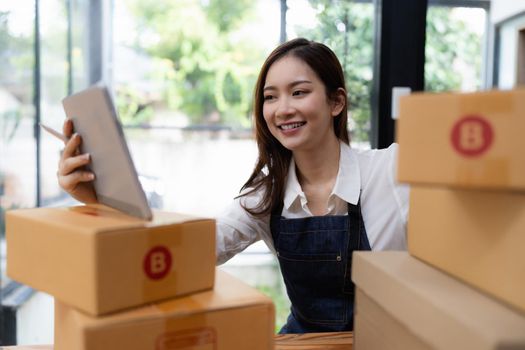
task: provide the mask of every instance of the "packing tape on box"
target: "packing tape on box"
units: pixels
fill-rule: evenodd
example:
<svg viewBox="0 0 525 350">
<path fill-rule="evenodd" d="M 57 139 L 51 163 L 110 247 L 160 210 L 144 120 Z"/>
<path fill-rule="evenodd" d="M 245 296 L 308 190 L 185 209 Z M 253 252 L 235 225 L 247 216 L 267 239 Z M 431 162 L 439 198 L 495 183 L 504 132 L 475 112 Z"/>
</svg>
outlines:
<svg viewBox="0 0 525 350">
<path fill-rule="evenodd" d="M 456 182 L 459 184 L 469 184 L 476 183 L 481 180 L 490 178 L 492 182 L 501 186 L 501 184 L 510 184 L 510 167 L 508 158 L 501 157 L 493 157 L 489 158 L 485 157 L 481 162 L 474 160 L 465 159 L 464 161 L 457 164 L 456 171 Z"/>
<path fill-rule="evenodd" d="M 177 295 L 180 293 L 178 289 L 178 270 L 176 269 L 173 251 L 182 245 L 182 236 L 179 231 L 182 230 L 176 226 L 172 226 L 168 228 L 153 229 L 149 228 L 146 232 L 146 238 L 147 242 L 143 251 L 142 266 L 142 296 L 144 301 L 154 301 L 166 298 L 166 290 L 170 290 L 172 295 Z"/>
<path fill-rule="evenodd" d="M 198 314 L 186 315 L 182 318 L 173 318 L 167 315 L 164 324 L 164 331 L 157 336 L 155 342 L 155 349 L 180 349 L 191 348 L 216 349 L 218 338 L 216 328 L 209 325 L 210 323 L 206 314 L 200 313 Z"/>
<path fill-rule="evenodd" d="M 173 349 L 192 348 L 196 347 L 206 349 L 217 349 L 217 332 L 215 328 L 210 325 L 209 317 L 203 312 L 202 307 L 198 302 L 190 297 L 186 297 L 183 299 L 175 299 L 154 305 L 155 309 L 163 316 L 162 327 L 155 339 L 155 345 L 154 349 Z M 178 311 L 177 316 L 173 315 L 174 310 Z M 183 310 L 187 312 L 180 312 Z M 194 311 L 198 310 L 201 312 Z"/>
</svg>

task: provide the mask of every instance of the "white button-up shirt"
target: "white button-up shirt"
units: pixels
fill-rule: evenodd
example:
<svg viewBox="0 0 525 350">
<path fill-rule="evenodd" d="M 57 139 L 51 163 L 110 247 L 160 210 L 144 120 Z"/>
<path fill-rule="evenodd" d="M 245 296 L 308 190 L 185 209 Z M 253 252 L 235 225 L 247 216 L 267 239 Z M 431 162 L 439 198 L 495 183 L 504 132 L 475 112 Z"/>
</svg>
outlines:
<svg viewBox="0 0 525 350">
<path fill-rule="evenodd" d="M 334 187 L 329 197 L 327 215 L 347 215 L 347 203 L 357 204 L 360 196 L 362 216 L 370 245 L 373 250 L 406 250 L 406 224 L 408 212 L 409 186 L 397 183 L 396 178 L 397 154 L 397 144 L 393 144 L 386 149 L 358 151 L 341 142 L 339 169 Z M 217 263 L 222 264 L 239 252 L 258 240 L 264 240 L 271 251 L 275 253 L 270 227 L 270 216 L 256 218 L 245 211 L 241 204 L 247 207 L 255 207 L 262 197 L 262 190 L 236 199 L 217 219 Z M 287 218 L 301 218 L 313 216 L 308 207 L 308 201 L 297 178 L 294 160 L 292 159 L 287 176 L 282 215 Z"/>
</svg>

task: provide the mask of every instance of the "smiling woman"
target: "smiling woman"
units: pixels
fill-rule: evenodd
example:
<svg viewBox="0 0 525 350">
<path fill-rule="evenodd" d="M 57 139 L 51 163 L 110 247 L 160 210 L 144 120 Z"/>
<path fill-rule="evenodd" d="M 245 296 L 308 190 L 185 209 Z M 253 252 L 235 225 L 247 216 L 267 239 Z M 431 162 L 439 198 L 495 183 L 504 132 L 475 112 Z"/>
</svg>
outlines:
<svg viewBox="0 0 525 350">
<path fill-rule="evenodd" d="M 272 52 L 263 65 L 255 89 L 254 113 L 255 125 L 259 150 L 259 159 L 251 176 L 243 188 L 252 187 L 256 189 L 266 187 L 264 198 L 255 209 L 246 209 L 253 214 L 268 214 L 279 205 L 283 198 L 284 179 L 287 174 L 292 153 L 296 149 L 300 158 L 308 162 L 314 158 L 318 161 L 329 154 L 336 165 L 338 161 L 339 139 L 348 146 L 347 116 L 345 83 L 342 68 L 335 54 L 325 45 L 302 39 L 295 39 L 282 45 Z M 279 125 L 300 122 L 305 123 L 304 130 L 280 130 Z M 259 172 L 266 167 L 272 176 L 260 177 Z M 301 148 L 309 150 L 317 149 L 324 153 L 301 152 Z M 317 148 L 324 142 L 330 147 Z M 309 142 L 301 142 L 302 138 L 314 140 Z"/>
<path fill-rule="evenodd" d="M 334 129 L 332 118 L 338 116 L 346 104 L 346 93 L 343 88 L 338 89 L 335 99 L 330 98 L 322 82 L 315 72 L 305 63 L 300 59 L 290 55 L 279 60 L 272 65 L 268 72 L 264 89 L 263 115 L 266 123 L 273 136 L 286 148 L 295 152 L 296 157 L 301 154 L 301 150 L 309 152 L 308 157 L 314 157 L 313 151 L 333 153 L 338 150 L 338 144 Z"/>
<path fill-rule="evenodd" d="M 350 148 L 347 127 L 347 108 L 345 83 L 342 68 L 335 54 L 326 45 L 300 38 L 282 44 L 271 53 L 262 66 L 255 88 L 254 116 L 259 157 L 251 175 L 243 187 L 243 192 L 217 221 L 218 264 L 224 262 L 253 243 L 262 239 L 277 256 L 291 304 L 291 312 L 280 333 L 297 333 L 353 330 L 353 298 L 354 288 L 350 278 L 352 251 L 359 250 L 406 249 L 405 224 L 408 207 L 408 187 L 397 184 L 394 178 L 394 166 L 397 149 L 395 145 L 383 150 L 359 152 Z"/>
<path fill-rule="evenodd" d="M 322 82 L 314 71 L 300 59 L 291 54 L 284 57 L 275 62 L 268 71 L 264 92 L 263 116 L 267 126 L 273 136 L 287 149 L 292 151 L 296 163 L 300 168 L 311 167 L 318 167 L 322 164 L 327 164 L 323 169 L 323 179 L 315 181 L 310 177 L 316 175 L 304 172 L 300 174 L 303 190 L 309 199 L 309 208 L 314 214 L 321 215 L 325 214 L 325 204 L 336 177 L 338 169 L 339 142 L 334 131 L 333 119 L 338 116 L 346 105 L 346 92 L 342 87 L 337 90 L 335 97 L 329 97 Z"/>
</svg>

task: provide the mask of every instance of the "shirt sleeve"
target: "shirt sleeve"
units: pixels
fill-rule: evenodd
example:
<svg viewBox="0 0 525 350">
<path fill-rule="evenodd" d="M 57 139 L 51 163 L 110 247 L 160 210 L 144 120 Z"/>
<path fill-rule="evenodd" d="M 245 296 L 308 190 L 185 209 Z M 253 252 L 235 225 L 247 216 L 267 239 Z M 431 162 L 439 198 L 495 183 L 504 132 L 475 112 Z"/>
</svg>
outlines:
<svg viewBox="0 0 525 350">
<path fill-rule="evenodd" d="M 260 218 L 253 216 L 246 211 L 243 206 L 250 208 L 256 206 L 261 197 L 260 193 L 254 192 L 253 193 L 234 199 L 232 203 L 223 211 L 216 221 L 216 243 L 217 265 L 223 264 L 235 255 L 245 249 L 250 245 L 263 238 L 267 244 L 270 237 L 271 237 L 269 225 L 269 216 Z"/>
<path fill-rule="evenodd" d="M 392 156 L 390 159 L 391 164 L 390 166 L 392 170 L 390 173 L 391 175 L 390 179 L 393 190 L 394 197 L 398 206 L 402 221 L 404 225 L 406 231 L 406 226 L 408 217 L 409 207 L 409 201 L 410 185 L 403 183 L 399 183 L 397 180 L 397 172 L 398 144 L 393 144 L 390 146 L 392 149 Z"/>
<path fill-rule="evenodd" d="M 409 186 L 398 183 L 396 174 L 397 166 L 397 144 L 393 144 L 386 149 L 368 151 L 362 161 L 362 181 L 363 189 L 361 195 L 362 213 L 372 250 L 407 250 L 406 227 L 408 214 L 409 196 Z"/>
</svg>

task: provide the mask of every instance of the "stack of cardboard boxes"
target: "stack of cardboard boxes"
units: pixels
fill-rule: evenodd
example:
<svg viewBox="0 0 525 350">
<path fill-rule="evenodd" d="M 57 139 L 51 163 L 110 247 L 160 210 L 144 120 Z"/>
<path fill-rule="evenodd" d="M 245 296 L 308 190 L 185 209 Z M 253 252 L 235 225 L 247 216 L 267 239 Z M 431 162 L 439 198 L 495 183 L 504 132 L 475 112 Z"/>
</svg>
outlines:
<svg viewBox="0 0 525 350">
<path fill-rule="evenodd" d="M 398 181 L 411 184 L 410 207 L 407 230 L 409 252 L 359 253 L 355 260 L 353 277 L 357 286 L 355 342 L 356 349 L 409 349 L 525 349 L 525 154 L 525 89 L 508 91 L 495 91 L 465 94 L 416 94 L 401 98 L 397 139 L 399 143 Z"/>
<path fill-rule="evenodd" d="M 55 296 L 55 350 L 176 349 L 273 349 L 274 309 L 271 300 L 238 280 L 220 271 L 215 272 L 215 220 L 197 218 L 165 212 L 155 212 L 154 220 L 149 222 L 136 219 L 104 206 L 95 205 L 69 208 L 42 208 L 11 211 L 7 213 L 7 273 L 11 278 Z"/>
</svg>

